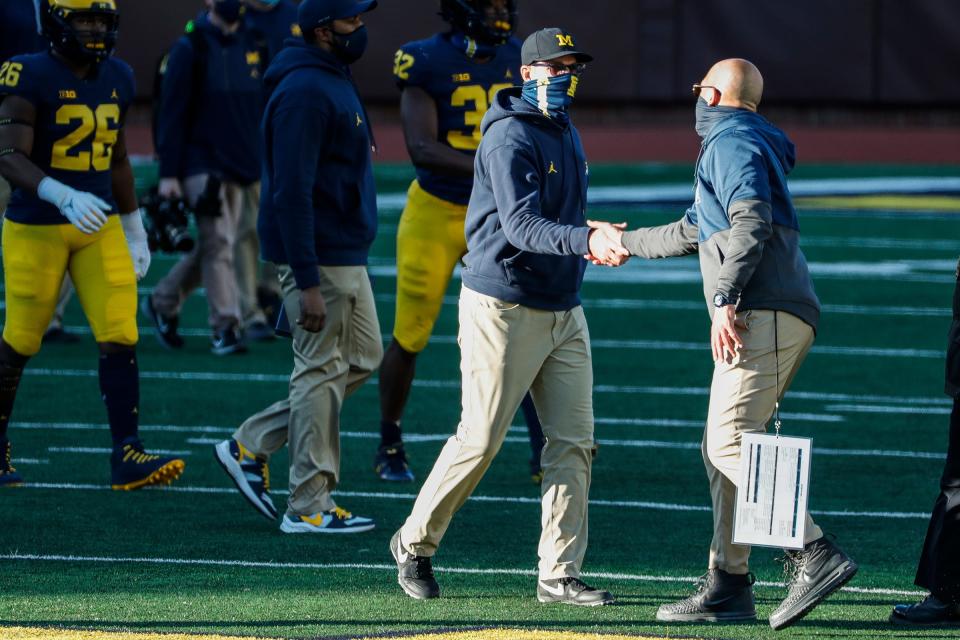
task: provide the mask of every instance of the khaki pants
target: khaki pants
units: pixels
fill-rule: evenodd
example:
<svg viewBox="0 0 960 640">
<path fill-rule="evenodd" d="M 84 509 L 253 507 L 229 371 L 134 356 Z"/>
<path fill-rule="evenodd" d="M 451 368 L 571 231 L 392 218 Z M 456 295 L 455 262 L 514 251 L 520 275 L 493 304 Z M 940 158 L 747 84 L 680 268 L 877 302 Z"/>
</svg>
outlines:
<svg viewBox="0 0 960 640">
<path fill-rule="evenodd" d="M 163 316 L 177 316 L 187 296 L 202 283 L 205 289 L 209 308 L 208 323 L 212 330 L 221 331 L 240 326 L 241 320 L 238 283 L 234 265 L 234 252 L 240 220 L 250 208 L 256 209 L 259 205 L 259 182 L 245 187 L 235 183 L 224 182 L 220 189 L 221 214 L 215 217 L 207 216 L 197 217 L 199 241 L 193 251 L 185 255 L 157 285 L 152 296 L 154 307 Z M 199 175 L 186 178 L 183 182 L 186 200 L 193 205 L 206 187 L 208 175 Z"/>
<path fill-rule="evenodd" d="M 417 555 L 433 556 L 452 518 L 474 490 L 500 448 L 511 421 L 529 388 L 543 425 L 546 442 L 542 455 L 542 532 L 538 548 L 540 578 L 578 577 L 587 544 L 587 507 L 591 473 L 591 449 L 593 441 L 592 368 L 589 335 L 582 307 L 560 312 L 538 310 L 497 300 L 463 287 L 459 307 L 462 389 L 462 416 L 456 434 L 448 440 L 418 496 L 412 512 L 401 529 L 401 539 L 405 547 Z"/>
<path fill-rule="evenodd" d="M 318 333 L 305 332 L 296 322 L 300 313 L 300 292 L 289 267 L 284 265 L 278 267 L 285 311 L 290 321 L 294 359 L 288 396 L 247 419 L 234 434 L 234 438 L 254 454 L 269 457 L 289 440 L 290 458 L 288 513 L 292 515 L 310 515 L 336 507 L 330 494 L 338 485 L 340 465 L 339 416 L 344 399 L 355 391 L 378 367 L 383 353 L 378 319 L 368 273 L 363 266 L 319 267 L 321 291 L 326 304 L 327 316 L 324 328 Z"/>
<path fill-rule="evenodd" d="M 253 200 L 241 207 L 241 216 L 239 222 L 234 252 L 234 262 L 239 291 L 239 299 L 241 319 L 243 327 L 256 322 L 266 322 L 266 318 L 258 303 L 257 294 L 258 286 L 279 294 L 278 276 L 276 268 L 272 263 L 261 263 L 259 240 L 257 232 L 257 222 L 259 210 L 260 184 L 258 183 L 245 192 L 244 197 Z"/>
<path fill-rule="evenodd" d="M 739 473 L 741 437 L 743 433 L 763 433 L 774 412 L 775 404 L 787 390 L 813 343 L 814 333 L 810 326 L 795 316 L 783 311 L 750 310 L 736 314 L 738 323 L 744 346 L 732 363 L 720 362 L 715 365 L 711 389 L 707 422 L 702 445 L 702 453 L 709 481 L 713 507 L 714 529 L 709 558 L 709 568 L 718 568 L 733 574 L 747 574 L 751 546 L 732 544 L 736 489 Z M 805 543 L 822 537 L 823 532 L 807 514 Z M 779 359 L 779 388 L 777 382 Z"/>
</svg>

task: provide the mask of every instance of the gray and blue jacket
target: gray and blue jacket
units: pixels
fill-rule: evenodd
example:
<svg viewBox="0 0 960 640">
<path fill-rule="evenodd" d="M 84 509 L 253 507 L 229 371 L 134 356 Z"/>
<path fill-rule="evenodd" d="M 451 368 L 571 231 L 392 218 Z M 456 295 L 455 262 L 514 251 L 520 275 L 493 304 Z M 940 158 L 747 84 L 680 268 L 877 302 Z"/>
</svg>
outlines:
<svg viewBox="0 0 960 640">
<path fill-rule="evenodd" d="M 815 329 L 819 319 L 820 307 L 805 258 L 799 247 L 799 221 L 788 189 L 786 175 L 795 167 L 795 147 L 783 132 L 757 113 L 737 108 L 715 123 L 704 140 L 697 165 L 695 201 L 679 221 L 658 227 L 633 230 L 624 234 L 623 243 L 632 254 L 647 258 L 658 258 L 699 252 L 705 297 L 712 314 L 714 294 L 719 292 L 738 302 L 737 311 L 752 309 L 783 310 L 798 317 Z"/>
<path fill-rule="evenodd" d="M 502 300 L 544 310 L 568 310 L 580 304 L 579 293 L 586 264 L 582 256 L 588 252 L 588 228 L 584 226 L 588 169 L 579 136 L 572 124 L 560 125 L 524 101 L 519 87 L 501 89 L 481 122 L 482 138 L 475 157 L 474 182 L 466 216 L 465 230 L 468 252 L 464 258 L 463 283 L 469 289 Z"/>
</svg>

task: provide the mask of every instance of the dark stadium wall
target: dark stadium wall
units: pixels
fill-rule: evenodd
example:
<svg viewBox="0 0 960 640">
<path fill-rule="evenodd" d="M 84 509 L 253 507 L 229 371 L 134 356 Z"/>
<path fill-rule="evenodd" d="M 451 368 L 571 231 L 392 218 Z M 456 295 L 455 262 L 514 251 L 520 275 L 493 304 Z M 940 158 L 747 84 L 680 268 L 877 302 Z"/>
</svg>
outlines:
<svg viewBox="0 0 960 640">
<path fill-rule="evenodd" d="M 767 103 L 870 107 L 876 105 L 960 107 L 960 89 L 955 66 L 960 57 L 960 0 L 680 0 L 520 0 L 521 15 L 518 33 L 521 37 L 544 25 L 571 28 L 582 46 L 597 56 L 579 97 L 582 101 L 630 104 L 674 104 L 688 100 L 690 83 L 697 81 L 714 60 L 738 55 L 753 60 L 765 74 Z M 393 54 L 403 42 L 427 36 L 442 27 L 435 0 L 380 0 L 380 7 L 369 17 L 370 45 L 367 53 L 354 69 L 360 89 L 369 101 L 387 103 L 397 99 L 391 75 Z M 140 98 L 149 97 L 156 61 L 182 31 L 183 25 L 204 6 L 201 0 L 121 0 L 122 28 L 119 55 L 131 63 L 136 71 Z"/>
</svg>

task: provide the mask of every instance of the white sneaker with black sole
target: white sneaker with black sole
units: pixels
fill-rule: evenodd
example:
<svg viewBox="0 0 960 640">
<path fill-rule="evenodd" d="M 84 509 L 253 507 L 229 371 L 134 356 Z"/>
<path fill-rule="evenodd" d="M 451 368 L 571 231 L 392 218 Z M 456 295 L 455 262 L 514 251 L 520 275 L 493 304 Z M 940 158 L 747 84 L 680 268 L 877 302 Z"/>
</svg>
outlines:
<svg viewBox="0 0 960 640">
<path fill-rule="evenodd" d="M 270 520 L 277 520 L 278 514 L 269 493 L 269 469 L 266 459 L 258 458 L 232 438 L 215 445 L 215 456 L 220 465 L 233 481 L 243 497 L 259 512 Z"/>
<path fill-rule="evenodd" d="M 355 516 L 351 513 L 339 507 L 326 511 L 318 512 L 309 516 L 285 514 L 282 520 L 280 528 L 284 533 L 324 533 L 343 534 L 365 532 L 375 528 L 375 522 L 369 518 Z"/>
<path fill-rule="evenodd" d="M 540 603 L 552 603 L 557 602 L 565 604 L 580 606 L 602 606 L 614 603 L 615 599 L 609 592 L 591 587 L 578 578 L 570 577 L 563 577 L 558 579 L 538 580 L 537 597 Z"/>
</svg>

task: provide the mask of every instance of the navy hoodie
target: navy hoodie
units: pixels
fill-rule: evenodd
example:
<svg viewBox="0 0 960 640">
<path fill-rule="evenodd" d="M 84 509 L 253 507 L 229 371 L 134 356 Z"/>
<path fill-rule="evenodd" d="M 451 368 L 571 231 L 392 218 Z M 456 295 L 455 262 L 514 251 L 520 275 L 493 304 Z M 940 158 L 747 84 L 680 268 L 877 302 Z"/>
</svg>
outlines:
<svg viewBox="0 0 960 640">
<path fill-rule="evenodd" d="M 205 12 L 192 23 L 206 43 L 206 60 L 197 68 L 205 70 L 205 77 L 200 80 L 201 94 L 194 95 L 195 48 L 189 37 L 184 34 L 173 47 L 166 61 L 157 130 L 157 151 L 160 162 L 160 176 L 182 178 L 203 173 L 217 172 L 226 180 L 242 184 L 255 183 L 260 176 L 260 161 L 258 129 L 262 105 L 262 74 L 257 45 L 252 36 L 242 26 L 236 33 L 225 35 L 209 21 Z"/>
<path fill-rule="evenodd" d="M 586 264 L 582 256 L 588 252 L 588 228 L 584 227 L 588 174 L 587 164 L 578 133 L 572 124 L 560 125 L 523 100 L 520 87 L 499 90 L 481 125 L 482 139 L 476 154 L 474 182 L 466 216 L 465 230 L 468 252 L 464 258 L 463 284 L 471 290 L 503 300 L 545 310 L 568 310 L 580 304 L 579 293 Z"/>
<path fill-rule="evenodd" d="M 291 266 L 298 288 L 305 289 L 319 284 L 317 265 L 336 266 L 365 265 L 377 225 L 376 196 L 371 163 L 371 135 L 364 109 L 347 68 L 333 54 L 291 38 L 271 64 L 264 79 L 268 100 L 261 127 L 264 151 L 260 213 L 258 223 L 262 257 L 266 260 Z"/>
</svg>

